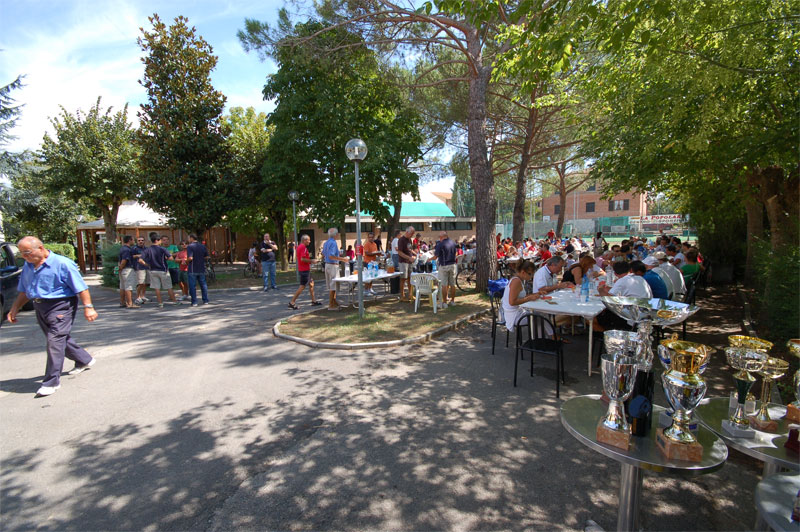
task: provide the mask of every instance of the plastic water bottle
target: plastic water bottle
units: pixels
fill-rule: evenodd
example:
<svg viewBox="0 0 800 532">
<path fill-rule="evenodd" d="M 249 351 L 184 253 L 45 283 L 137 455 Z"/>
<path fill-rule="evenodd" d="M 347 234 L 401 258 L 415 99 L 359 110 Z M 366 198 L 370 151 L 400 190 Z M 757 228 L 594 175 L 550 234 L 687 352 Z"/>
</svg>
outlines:
<svg viewBox="0 0 800 532">
<path fill-rule="evenodd" d="M 606 270 L 606 286 L 610 288 L 612 287 L 614 282 L 614 277 L 613 270 L 609 265 Z"/>
<path fill-rule="evenodd" d="M 588 302 L 589 298 L 589 281 L 587 275 L 584 275 L 582 281 L 580 295 L 580 300 Z"/>
<path fill-rule="evenodd" d="M 432 261 L 432 271 L 433 273 L 437 273 L 437 263 L 434 259 L 434 261 Z"/>
</svg>

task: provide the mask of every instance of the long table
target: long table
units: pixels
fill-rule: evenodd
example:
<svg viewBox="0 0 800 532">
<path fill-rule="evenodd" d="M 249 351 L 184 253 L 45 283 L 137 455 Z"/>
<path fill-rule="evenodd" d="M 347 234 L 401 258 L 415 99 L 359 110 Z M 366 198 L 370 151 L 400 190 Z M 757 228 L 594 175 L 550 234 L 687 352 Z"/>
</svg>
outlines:
<svg viewBox="0 0 800 532">
<path fill-rule="evenodd" d="M 349 285 L 348 296 L 348 305 L 354 305 L 353 296 L 353 292 L 358 283 L 358 274 L 356 273 L 348 276 L 338 277 L 333 280 L 337 285 L 341 283 L 345 283 Z M 383 270 L 379 270 L 379 276 L 368 278 L 364 277 L 362 280 L 363 284 L 373 283 L 379 281 L 401 276 L 403 273 L 397 272 L 389 273 Z"/>
<path fill-rule="evenodd" d="M 588 301 L 580 300 L 572 290 L 559 290 L 550 293 L 551 300 L 540 300 L 523 303 L 521 307 L 541 314 L 560 315 L 579 316 L 585 318 L 589 323 L 588 358 L 588 376 L 592 375 L 593 329 L 593 319 L 606 308 L 598 295 L 590 296 Z"/>
</svg>

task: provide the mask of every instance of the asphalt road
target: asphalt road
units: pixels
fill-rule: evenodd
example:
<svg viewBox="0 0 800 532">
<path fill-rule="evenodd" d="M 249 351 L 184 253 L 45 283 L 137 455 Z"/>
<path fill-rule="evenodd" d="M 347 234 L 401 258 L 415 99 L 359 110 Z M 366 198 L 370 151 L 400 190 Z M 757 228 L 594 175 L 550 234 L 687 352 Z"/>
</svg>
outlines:
<svg viewBox="0 0 800 532">
<path fill-rule="evenodd" d="M 129 310 L 119 308 L 116 292 L 91 287 L 101 317 L 90 325 L 79 315 L 72 335 L 99 360 L 94 368 L 77 376 L 64 376 L 61 389 L 51 397 L 33 399 L 45 365 L 44 340 L 32 313 L 22 313 L 18 325 L 3 324 L 0 334 L 0 461 L 0 527 L 4 530 L 377 530 L 581 529 L 589 517 L 607 529 L 615 529 L 619 466 L 577 443 L 560 425 L 554 387 L 554 360 L 538 360 L 535 378 L 522 371 L 518 388 L 512 388 L 513 352 L 500 345 L 493 358 L 486 319 L 421 346 L 367 351 L 319 350 L 275 339 L 270 332 L 275 321 L 288 314 L 289 287 L 275 293 L 243 291 L 212 292 L 211 306 Z M 650 530 L 748 530 L 754 522 L 753 493 L 760 469 L 758 463 L 736 454 L 719 472 L 689 479 L 645 473 L 641 525 Z M 568 379 L 561 398 L 600 391 L 600 376 L 585 376 L 585 343 L 578 337 L 567 352 Z"/>
</svg>

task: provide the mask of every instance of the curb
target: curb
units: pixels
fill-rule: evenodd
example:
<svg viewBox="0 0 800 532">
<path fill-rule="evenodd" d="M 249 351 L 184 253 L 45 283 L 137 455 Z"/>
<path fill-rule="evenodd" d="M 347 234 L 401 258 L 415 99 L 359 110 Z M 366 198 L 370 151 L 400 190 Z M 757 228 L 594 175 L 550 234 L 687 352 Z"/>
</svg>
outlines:
<svg viewBox="0 0 800 532">
<path fill-rule="evenodd" d="M 437 336 L 456 328 L 460 325 L 469 321 L 490 313 L 492 309 L 486 309 L 454 321 L 448 324 L 444 325 L 425 334 L 400 340 L 396 340 L 381 342 L 369 342 L 348 344 L 324 342 L 316 342 L 302 338 L 280 333 L 280 320 L 273 326 L 273 335 L 278 338 L 291 341 L 315 348 L 338 349 L 359 349 L 370 348 L 393 347 L 426 342 Z M 300 315 L 319 311 L 314 310 L 294 315 Z"/>
</svg>

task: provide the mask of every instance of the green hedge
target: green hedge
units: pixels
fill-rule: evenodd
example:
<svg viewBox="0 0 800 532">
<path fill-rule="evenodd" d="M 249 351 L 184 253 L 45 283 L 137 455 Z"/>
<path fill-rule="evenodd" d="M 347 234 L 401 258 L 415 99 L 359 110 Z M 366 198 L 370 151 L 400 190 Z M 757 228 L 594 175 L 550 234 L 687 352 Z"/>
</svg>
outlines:
<svg viewBox="0 0 800 532">
<path fill-rule="evenodd" d="M 121 248 L 121 244 L 106 245 L 101 253 L 102 259 L 102 285 L 108 287 L 114 288 L 119 286 L 119 280 L 118 275 L 115 271 L 119 262 L 119 253 Z"/>
<path fill-rule="evenodd" d="M 66 257 L 72 259 L 70 260 L 76 261 L 76 257 L 75 250 L 72 245 L 64 243 L 45 243 L 44 247 L 58 254 Z"/>
</svg>

